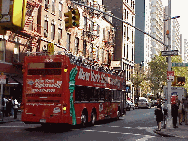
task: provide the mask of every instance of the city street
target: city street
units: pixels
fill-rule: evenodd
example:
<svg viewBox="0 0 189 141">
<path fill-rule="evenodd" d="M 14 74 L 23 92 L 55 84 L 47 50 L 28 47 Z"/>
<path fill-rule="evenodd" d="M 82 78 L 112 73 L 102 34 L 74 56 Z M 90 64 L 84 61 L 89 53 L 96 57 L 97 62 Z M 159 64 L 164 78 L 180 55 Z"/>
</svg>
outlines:
<svg viewBox="0 0 189 141">
<path fill-rule="evenodd" d="M 12 141 L 10 140 L 18 141 L 23 140 L 32 141 L 37 140 L 52 141 L 76 141 L 80 140 L 85 141 L 123 141 L 127 140 L 132 141 L 154 141 L 158 140 L 165 141 L 170 141 L 177 140 L 184 141 L 188 139 L 184 139 L 173 137 L 162 137 L 154 133 L 153 130 L 157 128 L 155 119 L 154 114 L 154 108 L 149 109 L 138 109 L 127 111 L 127 114 L 118 120 L 108 120 L 97 122 L 97 124 L 91 127 L 89 126 L 85 128 L 81 128 L 81 126 L 68 126 L 64 125 L 57 127 L 51 127 L 49 128 L 43 127 L 39 124 L 34 125 L 30 124 L 26 125 L 20 121 L 5 123 L 0 125 L 0 134 L 1 140 Z"/>
</svg>

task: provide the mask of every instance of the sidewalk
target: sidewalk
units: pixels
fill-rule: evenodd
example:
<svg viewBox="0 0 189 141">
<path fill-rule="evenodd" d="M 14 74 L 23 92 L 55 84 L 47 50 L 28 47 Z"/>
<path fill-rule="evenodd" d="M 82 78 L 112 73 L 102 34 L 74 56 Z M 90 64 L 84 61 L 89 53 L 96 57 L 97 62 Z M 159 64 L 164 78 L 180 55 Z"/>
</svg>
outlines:
<svg viewBox="0 0 189 141">
<path fill-rule="evenodd" d="M 182 124 L 183 125 L 178 125 L 178 128 L 171 128 L 165 129 L 161 129 L 161 131 L 152 130 L 154 131 L 154 132 L 162 136 L 169 137 L 175 137 L 184 138 L 188 138 L 188 125 L 185 125 L 184 121 Z"/>
<path fill-rule="evenodd" d="M 14 115 L 13 117 L 3 117 L 3 120 L 0 119 L 0 124 L 6 123 L 9 122 L 21 121 L 21 112 L 18 112 L 17 117 L 17 119 L 14 119 Z"/>
</svg>

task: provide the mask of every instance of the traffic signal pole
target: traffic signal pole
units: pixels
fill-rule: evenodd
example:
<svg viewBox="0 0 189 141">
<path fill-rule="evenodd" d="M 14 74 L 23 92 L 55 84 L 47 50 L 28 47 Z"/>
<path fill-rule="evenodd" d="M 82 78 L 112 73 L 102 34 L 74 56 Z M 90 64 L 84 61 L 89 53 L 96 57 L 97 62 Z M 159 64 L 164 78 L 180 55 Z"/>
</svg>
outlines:
<svg viewBox="0 0 189 141">
<path fill-rule="evenodd" d="M 166 98 L 167 96 L 167 103 L 166 101 L 168 113 L 167 121 L 166 124 L 167 122 L 167 127 L 170 128 L 171 128 L 172 123 L 171 112 L 171 84 L 172 82 L 168 80 L 167 79 L 168 88 L 168 92 Z M 171 51 L 171 0 L 168 0 L 168 28 L 169 32 L 168 39 L 168 51 Z M 171 56 L 168 56 L 168 71 L 171 71 Z"/>
</svg>

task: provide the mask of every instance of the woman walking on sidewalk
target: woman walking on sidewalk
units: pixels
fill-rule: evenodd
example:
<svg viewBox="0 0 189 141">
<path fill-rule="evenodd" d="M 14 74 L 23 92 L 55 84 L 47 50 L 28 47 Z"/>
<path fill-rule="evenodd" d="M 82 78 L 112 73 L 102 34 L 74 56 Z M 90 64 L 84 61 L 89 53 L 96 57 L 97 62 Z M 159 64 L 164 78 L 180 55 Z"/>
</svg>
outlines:
<svg viewBox="0 0 189 141">
<path fill-rule="evenodd" d="M 163 121 L 163 116 L 161 104 L 161 100 L 159 98 L 157 108 L 155 108 L 155 112 L 157 124 L 158 128 L 157 131 L 161 131 L 161 121 Z"/>
</svg>

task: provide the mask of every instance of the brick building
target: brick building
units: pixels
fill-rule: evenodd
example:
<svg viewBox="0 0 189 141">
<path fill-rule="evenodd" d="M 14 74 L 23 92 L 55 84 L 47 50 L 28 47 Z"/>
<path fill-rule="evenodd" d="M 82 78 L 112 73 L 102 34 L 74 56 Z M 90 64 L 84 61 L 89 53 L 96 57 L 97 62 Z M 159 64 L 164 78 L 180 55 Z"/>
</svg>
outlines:
<svg viewBox="0 0 189 141">
<path fill-rule="evenodd" d="M 55 54 L 60 51 L 66 51 L 70 52 L 74 55 L 81 56 L 86 59 L 97 63 L 104 66 L 110 67 L 110 63 L 113 59 L 115 31 L 114 27 L 113 27 L 111 18 L 100 13 L 86 8 L 73 5 L 70 1 L 66 0 L 27 0 L 27 9 L 26 13 L 24 31 L 7 31 L 5 35 L 0 35 L 0 72 L 2 72 L 6 75 L 7 79 L 7 84 L 4 85 L 3 90 L 4 95 L 9 96 L 13 96 L 21 101 L 22 87 L 22 65 L 24 60 L 24 56 L 28 55 L 27 52 L 36 52 L 33 54 L 37 55 L 37 52 L 41 52 L 47 47 L 48 43 L 54 43 L 54 48 Z M 80 14 L 80 26 L 77 28 L 73 28 L 65 29 L 64 13 L 68 12 L 70 6 L 78 9 Z M 89 1 L 84 1 L 85 5 L 93 6 L 101 10 L 105 11 L 102 1 Z"/>
</svg>

